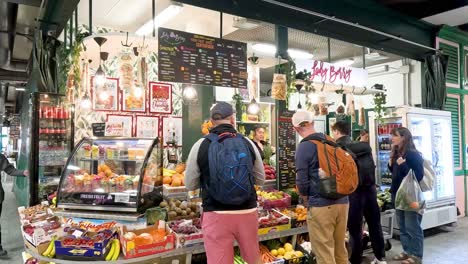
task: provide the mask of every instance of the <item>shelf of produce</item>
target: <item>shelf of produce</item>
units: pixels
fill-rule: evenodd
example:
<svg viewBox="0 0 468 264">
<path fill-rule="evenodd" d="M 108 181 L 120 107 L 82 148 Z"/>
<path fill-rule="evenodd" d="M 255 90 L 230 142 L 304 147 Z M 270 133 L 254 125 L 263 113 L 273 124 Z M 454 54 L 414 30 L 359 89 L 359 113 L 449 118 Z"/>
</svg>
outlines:
<svg viewBox="0 0 468 264">
<path fill-rule="evenodd" d="M 145 215 L 143 214 L 132 214 L 116 213 L 97 211 L 74 210 L 60 210 L 53 213 L 55 214 L 55 215 L 63 217 L 71 217 L 84 218 L 97 219 L 114 220 L 135 221 L 139 221 L 137 220 Z"/>
<path fill-rule="evenodd" d="M 84 161 L 90 161 L 88 162 L 95 161 L 111 161 L 128 162 L 144 162 L 144 159 L 115 159 L 101 158 L 97 159 L 87 158 L 82 158 L 79 160 Z"/>
<path fill-rule="evenodd" d="M 161 258 L 165 258 L 177 256 L 184 255 L 188 254 L 186 263 L 189 264 L 191 260 L 191 255 L 205 252 L 204 245 L 200 244 L 184 248 L 179 248 L 169 251 L 157 254 L 141 257 L 130 259 L 121 259 L 116 261 L 110 262 L 117 264 L 138 263 L 142 262 L 156 259 Z M 288 230 L 277 232 L 259 236 L 259 240 L 262 241 L 274 239 L 282 237 L 286 237 L 306 233 L 308 232 L 306 227 L 301 227 L 299 228 L 295 228 Z M 51 262 L 68 264 L 77 263 L 76 261 L 71 261 L 55 259 L 42 256 L 26 248 L 26 252 L 30 254 L 37 259 L 41 261 L 46 261 Z M 108 264 L 110 261 L 93 261 L 93 264 Z"/>
</svg>

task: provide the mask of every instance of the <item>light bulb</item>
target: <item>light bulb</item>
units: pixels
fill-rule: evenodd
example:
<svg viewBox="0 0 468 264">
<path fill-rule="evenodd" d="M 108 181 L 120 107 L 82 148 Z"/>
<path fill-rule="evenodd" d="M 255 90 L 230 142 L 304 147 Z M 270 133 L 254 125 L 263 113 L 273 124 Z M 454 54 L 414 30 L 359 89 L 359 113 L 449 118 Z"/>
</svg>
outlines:
<svg viewBox="0 0 468 264">
<path fill-rule="evenodd" d="M 251 103 L 248 105 L 247 112 L 250 114 L 255 115 L 259 113 L 260 109 L 259 105 L 258 104 L 255 99 L 252 99 Z"/>
<path fill-rule="evenodd" d="M 90 109 L 91 107 L 91 101 L 89 96 L 88 91 L 86 91 L 84 96 L 81 102 L 81 107 L 84 109 Z"/>
<path fill-rule="evenodd" d="M 309 100 L 312 104 L 318 104 L 319 102 L 319 98 L 318 94 L 313 92 L 309 92 L 307 95 L 307 96 Z"/>
<path fill-rule="evenodd" d="M 105 91 L 103 92 L 101 92 L 99 96 L 100 100 L 103 101 L 107 100 L 109 98 L 109 94 Z"/>
<path fill-rule="evenodd" d="M 140 87 L 136 87 L 133 91 L 134 96 L 137 98 L 141 98 L 143 94 L 143 89 Z"/>
<path fill-rule="evenodd" d="M 189 87 L 185 87 L 183 91 L 183 95 L 184 99 L 188 100 L 192 100 L 196 98 L 197 96 L 197 91 L 191 86 L 187 86 Z"/>
<path fill-rule="evenodd" d="M 100 64 L 95 74 L 95 79 L 96 85 L 100 86 L 105 84 L 106 80 L 106 77 L 101 65 Z"/>
</svg>

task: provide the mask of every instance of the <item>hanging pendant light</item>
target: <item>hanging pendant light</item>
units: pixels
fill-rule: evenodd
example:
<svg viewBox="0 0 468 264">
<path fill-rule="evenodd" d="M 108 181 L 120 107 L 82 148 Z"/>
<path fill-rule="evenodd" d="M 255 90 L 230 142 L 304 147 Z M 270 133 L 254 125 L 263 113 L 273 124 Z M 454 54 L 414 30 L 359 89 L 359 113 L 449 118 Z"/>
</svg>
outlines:
<svg viewBox="0 0 468 264">
<path fill-rule="evenodd" d="M 99 45 L 99 57 L 100 59 L 99 66 L 95 74 L 95 79 L 96 85 L 100 86 L 104 85 L 104 84 L 106 80 L 106 76 L 104 71 L 102 67 L 102 63 L 103 57 L 105 57 L 104 60 L 106 60 L 108 55 L 108 53 L 101 52 L 101 48 L 103 44 L 107 41 L 107 39 L 102 37 L 96 37 L 94 38 L 95 42 Z"/>
<path fill-rule="evenodd" d="M 198 94 L 196 90 L 193 86 L 189 85 L 191 86 L 186 86 L 183 90 L 182 95 L 184 104 L 188 105 L 191 104 L 196 104 L 198 101 Z"/>
<path fill-rule="evenodd" d="M 86 91 L 84 96 L 82 100 L 81 101 L 81 105 L 82 109 L 90 109 L 91 107 L 91 99 L 89 95 L 89 93 L 90 92 Z"/>
<path fill-rule="evenodd" d="M 258 114 L 260 110 L 260 106 L 259 105 L 253 97 L 247 108 L 247 113 L 252 115 L 256 115 Z"/>
</svg>

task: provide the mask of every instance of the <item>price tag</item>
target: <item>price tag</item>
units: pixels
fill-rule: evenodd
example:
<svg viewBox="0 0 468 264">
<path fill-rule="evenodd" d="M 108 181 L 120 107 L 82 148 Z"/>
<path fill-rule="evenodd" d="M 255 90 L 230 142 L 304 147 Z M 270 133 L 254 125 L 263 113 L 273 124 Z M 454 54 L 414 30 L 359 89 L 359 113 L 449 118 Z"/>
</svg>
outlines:
<svg viewBox="0 0 468 264">
<path fill-rule="evenodd" d="M 72 235 L 76 237 L 77 238 L 82 236 L 83 232 L 79 230 L 75 230 Z"/>
<path fill-rule="evenodd" d="M 119 194 L 115 194 L 114 202 L 117 203 L 128 203 L 130 200 L 130 195 L 128 194 L 121 193 Z"/>
</svg>

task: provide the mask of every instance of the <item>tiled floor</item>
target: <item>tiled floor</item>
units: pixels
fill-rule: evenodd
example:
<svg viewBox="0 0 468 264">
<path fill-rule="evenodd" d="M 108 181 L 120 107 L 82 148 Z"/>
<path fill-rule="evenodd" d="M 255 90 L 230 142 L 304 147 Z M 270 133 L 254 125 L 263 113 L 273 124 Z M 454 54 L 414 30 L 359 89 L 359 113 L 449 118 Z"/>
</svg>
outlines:
<svg viewBox="0 0 468 264">
<path fill-rule="evenodd" d="M 426 232 L 425 245 L 425 253 L 424 264 L 459 264 L 468 263 L 468 218 L 461 218 L 454 232 L 449 232 L 438 230 L 432 230 Z M 20 227 L 18 219 L 17 208 L 14 195 L 11 191 L 11 185 L 5 183 L 4 187 L 6 194 L 6 198 L 3 204 L 3 211 L 1 220 L 2 226 L 2 243 L 5 249 L 9 252 L 8 256 L 0 259 L 0 264 L 22 264 L 21 252 L 23 251 L 23 243 L 20 231 Z M 398 240 L 392 240 L 393 247 L 391 251 L 387 252 L 387 259 L 390 259 L 401 251 L 401 246 Z M 363 263 L 369 264 L 372 259 L 371 256 L 367 256 Z M 393 261 L 389 261 L 389 264 L 400 263 Z"/>
</svg>

